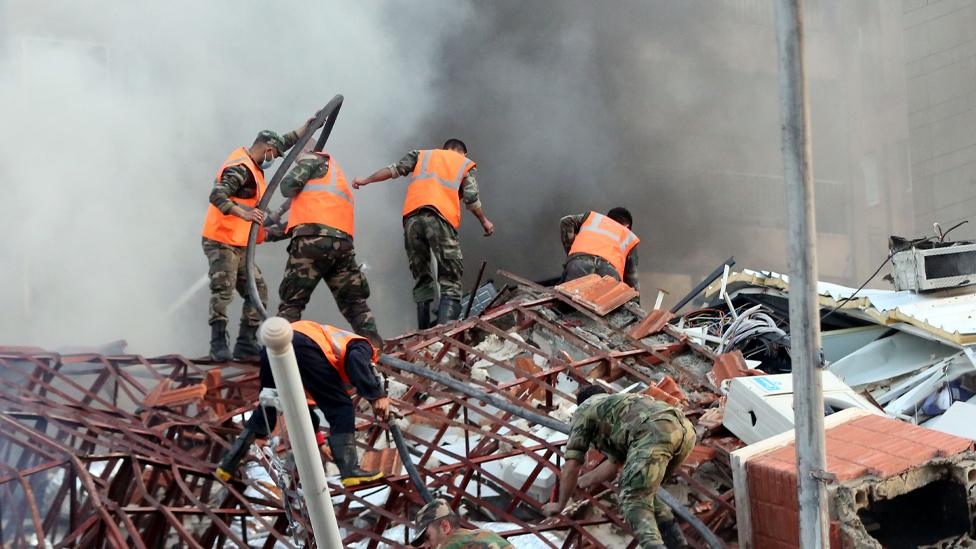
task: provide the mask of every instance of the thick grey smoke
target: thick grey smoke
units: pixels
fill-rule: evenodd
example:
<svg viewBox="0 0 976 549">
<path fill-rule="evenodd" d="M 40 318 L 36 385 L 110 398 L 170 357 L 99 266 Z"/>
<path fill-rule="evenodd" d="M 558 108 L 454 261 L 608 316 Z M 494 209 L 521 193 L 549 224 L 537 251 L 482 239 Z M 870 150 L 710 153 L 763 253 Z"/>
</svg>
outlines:
<svg viewBox="0 0 976 549">
<path fill-rule="evenodd" d="M 740 267 L 786 270 L 785 222 L 781 161 L 773 2 L 762 0 L 629 0 L 610 4 L 583 0 L 499 1 L 475 3 L 474 14 L 446 40 L 438 109 L 431 118 L 433 128 L 468 139 L 470 154 L 477 161 L 486 212 L 497 221 L 495 238 L 480 239 L 476 222 L 464 228 L 469 279 L 481 258 L 539 280 L 558 275 L 564 257 L 558 234 L 558 220 L 563 215 L 624 205 L 636 215 L 645 306 L 659 285 L 679 294 L 733 253 Z M 907 188 L 907 121 L 899 5 L 886 2 L 813 2 L 806 2 L 810 90 L 814 144 L 814 174 L 817 180 L 821 277 L 850 284 L 870 273 L 885 254 L 886 235 L 911 225 L 911 211 L 891 211 L 874 220 L 864 210 L 870 184 Z M 878 200 L 882 205 L 892 199 L 882 187 Z"/>
<path fill-rule="evenodd" d="M 613 3 L 569 0 L 467 2 L 393 1 L 329 3 L 329 8 L 299 1 L 261 3 L 177 1 L 151 4 L 110 1 L 0 2 L 0 176 L 7 208 L 2 218 L 0 328 L 3 342 L 55 347 L 127 338 L 134 352 L 202 354 L 206 347 L 206 287 L 176 303 L 207 270 L 198 237 L 214 172 L 229 150 L 249 143 L 259 129 L 292 130 L 338 91 L 347 99 L 329 146 L 349 176 L 369 173 L 413 148 L 436 147 L 449 136 L 464 139 L 477 162 L 486 212 L 496 223 L 496 236 L 485 239 L 466 213 L 462 235 L 469 285 L 481 260 L 536 278 L 557 276 L 564 258 L 557 232 L 560 215 L 627 205 L 637 217 L 645 305 L 658 285 L 679 293 L 731 253 L 742 266 L 786 270 L 774 34 L 769 0 L 627 0 Z M 893 209 L 887 190 L 907 187 L 907 128 L 899 5 L 879 2 L 806 2 L 822 278 L 851 283 L 871 272 L 884 253 L 884 237 L 911 223 L 911 213 Z M 357 193 L 357 251 L 368 272 L 381 333 L 390 336 L 412 326 L 411 282 L 402 248 L 399 209 L 404 190 L 403 179 L 370 187 Z M 267 276 L 275 309 L 286 243 L 261 246 L 257 260 Z M 343 324 L 324 285 L 313 298 L 307 317 Z"/>
<path fill-rule="evenodd" d="M 0 2 L 3 33 L 0 39 L 0 166 L 5 212 L 0 221 L 3 282 L 0 291 L 2 343 L 54 347 L 75 344 L 96 344 L 125 337 L 134 352 L 203 354 L 207 344 L 206 287 L 170 315 L 174 302 L 208 270 L 199 236 L 215 171 L 230 150 L 250 143 L 260 129 L 293 130 L 339 91 L 347 97 L 329 147 L 351 177 L 398 159 L 422 118 L 434 107 L 431 81 L 436 57 L 437 29 L 455 25 L 466 16 L 464 5 L 388 1 L 330 3 L 288 2 L 242 3 L 236 1 L 140 3 L 97 0 L 82 2 Z M 396 334 L 410 322 L 409 283 L 400 237 L 398 189 L 364 191 L 358 195 L 358 260 L 369 265 L 381 330 Z M 273 308 L 286 255 L 284 242 L 263 247 L 257 259 L 268 277 Z M 324 285 L 312 300 L 312 318 L 343 324 Z M 234 333 L 240 300 L 231 311 Z"/>
</svg>

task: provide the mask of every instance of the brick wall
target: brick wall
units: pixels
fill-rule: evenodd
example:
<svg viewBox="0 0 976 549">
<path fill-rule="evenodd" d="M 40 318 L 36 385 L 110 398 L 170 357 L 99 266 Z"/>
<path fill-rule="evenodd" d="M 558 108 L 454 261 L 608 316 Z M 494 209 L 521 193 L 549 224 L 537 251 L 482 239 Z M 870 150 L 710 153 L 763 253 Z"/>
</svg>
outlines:
<svg viewBox="0 0 976 549">
<path fill-rule="evenodd" d="M 851 483 L 871 477 L 883 480 L 921 466 L 934 459 L 950 457 L 973 449 L 973 441 L 916 426 L 882 416 L 864 415 L 826 430 L 828 471 L 836 476 L 839 484 Z M 753 457 L 746 464 L 748 483 L 753 547 L 779 549 L 799 547 L 796 484 L 796 459 L 794 443 Z M 831 528 L 831 547 L 840 547 L 840 531 L 835 521 Z"/>
</svg>

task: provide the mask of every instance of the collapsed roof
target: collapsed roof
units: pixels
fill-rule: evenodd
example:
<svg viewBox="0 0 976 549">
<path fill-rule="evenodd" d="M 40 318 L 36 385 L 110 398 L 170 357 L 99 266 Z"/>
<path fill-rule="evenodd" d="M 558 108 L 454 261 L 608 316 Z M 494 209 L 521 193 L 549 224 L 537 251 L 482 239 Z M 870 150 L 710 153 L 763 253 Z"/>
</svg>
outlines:
<svg viewBox="0 0 976 549">
<path fill-rule="evenodd" d="M 60 355 L 21 349 L 0 349 L 0 452 L 6 464 L 0 472 L 3 543 L 142 547 L 166 540 L 166 545 L 288 547 L 309 542 L 308 528 L 292 489 L 279 490 L 279 479 L 293 472 L 283 456 L 288 440 L 279 431 L 253 455 L 241 482 L 223 483 L 212 475 L 214 464 L 240 429 L 239 422 L 257 401 L 257 366 L 250 364 L 219 365 L 173 356 L 150 359 L 136 356 Z M 506 273 L 510 281 L 481 315 L 389 340 L 385 353 L 443 373 L 517 405 L 567 421 L 574 407 L 576 385 L 600 380 L 618 391 L 643 391 L 679 404 L 695 422 L 720 398 L 708 376 L 716 356 L 666 325 L 665 314 L 647 316 L 628 301 L 634 294 L 600 279 L 553 291 Z M 608 486 L 576 502 L 561 517 L 545 520 L 540 511 L 556 491 L 566 435 L 521 419 L 428 380 L 381 365 L 413 461 L 427 486 L 450 500 L 467 523 L 495 529 L 519 547 L 618 547 L 632 545 L 630 531 L 614 504 L 614 491 Z M 404 472 L 387 430 L 375 423 L 362 402 L 356 430 L 366 466 L 382 468 L 387 476 L 379 482 L 348 488 L 331 482 L 333 499 L 346 547 L 379 547 L 404 545 L 422 500 Z M 728 453 L 742 444 L 730 436 L 707 436 L 720 425 L 705 421 L 697 449 L 668 489 L 711 529 L 733 540 L 735 524 Z M 592 467 L 600 458 L 594 451 L 587 458 Z M 700 545 L 693 530 L 687 536 Z"/>
<path fill-rule="evenodd" d="M 149 359 L 133 355 L 55 354 L 36 349 L 0 347 L 0 544 L 93 546 L 291 547 L 311 544 L 283 426 L 253 449 L 240 481 L 221 482 L 211 472 L 257 401 L 258 375 L 256 364 L 220 364 L 174 356 Z M 779 274 L 748 272 L 728 275 L 724 292 L 716 284 L 706 292 L 715 305 L 677 317 L 664 309 L 645 312 L 631 302 L 635 292 L 614 280 L 593 276 L 549 289 L 509 273 L 500 273 L 510 284 L 481 288 L 472 317 L 388 340 L 384 355 L 439 373 L 518 407 L 566 423 L 575 407 L 575 392 L 580 383 L 602 383 L 617 392 L 642 392 L 679 406 L 697 427 L 698 446 L 665 488 L 708 529 L 729 541 L 763 531 L 760 523 L 737 524 L 735 493 L 749 484 L 734 478 L 731 455 L 749 442 L 768 444 L 793 425 L 789 375 L 764 375 L 789 369 L 788 344 L 788 280 Z M 545 519 L 540 510 L 557 492 L 566 434 L 522 418 L 430 379 L 380 363 L 410 455 L 426 487 L 448 499 L 466 524 L 493 529 L 519 547 L 633 547 L 632 534 L 617 509 L 612 485 L 581 494 L 560 517 Z M 968 342 L 974 335 L 971 318 L 954 310 L 969 294 L 954 292 L 918 297 L 874 290 L 853 297 L 854 289 L 821 284 L 821 307 L 835 312 L 823 336 L 829 372 L 824 379 L 829 401 L 913 422 L 945 420 L 947 433 L 957 426 L 933 398 L 949 390 L 953 415 L 969 428 L 976 416 L 953 401 L 965 387 L 949 384 L 972 373 Z M 357 436 L 365 467 L 384 470 L 385 479 L 346 489 L 334 478 L 330 485 L 345 546 L 363 548 L 405 545 L 412 533 L 413 517 L 424 501 L 405 472 L 388 430 L 375 423 L 365 403 L 358 403 Z M 684 526 L 693 546 L 706 546 L 697 530 Z M 603 457 L 595 451 L 588 454 L 586 467 L 594 467 Z"/>
</svg>

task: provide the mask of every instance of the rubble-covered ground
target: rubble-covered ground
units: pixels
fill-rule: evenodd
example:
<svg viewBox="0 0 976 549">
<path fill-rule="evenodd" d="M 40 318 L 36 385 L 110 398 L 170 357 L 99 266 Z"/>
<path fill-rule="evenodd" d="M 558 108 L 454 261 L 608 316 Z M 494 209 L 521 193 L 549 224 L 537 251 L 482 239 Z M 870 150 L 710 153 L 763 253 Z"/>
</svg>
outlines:
<svg viewBox="0 0 976 549">
<path fill-rule="evenodd" d="M 254 448 L 241 479 L 224 484 L 212 475 L 214 464 L 236 435 L 257 399 L 257 367 L 253 364 L 215 364 L 172 356 L 152 359 L 122 354 L 57 355 L 36 349 L 0 348 L 0 542 L 3 546 L 290 547 L 309 540 L 283 428 Z M 709 289 L 711 306 L 676 317 L 664 310 L 646 312 L 633 305 L 628 287 L 599 277 L 547 289 L 504 272 L 507 283 L 482 294 L 475 316 L 387 341 L 385 354 L 440 373 L 527 410 L 569 423 L 580 384 L 601 383 L 614 392 L 641 392 L 678 405 L 696 426 L 699 441 L 693 453 L 665 488 L 728 544 L 740 541 L 730 452 L 791 428 L 791 393 L 781 391 L 773 404 L 760 393 L 741 393 L 741 379 L 789 373 L 788 322 L 783 305 L 788 287 L 780 277 L 730 276 L 727 292 Z M 566 434 L 518 417 L 425 378 L 380 363 L 411 458 L 428 489 L 449 500 L 468 524 L 493 529 L 520 547 L 632 547 L 631 532 L 616 509 L 615 488 L 609 484 L 581 494 L 560 518 L 544 519 L 540 510 L 557 492 Z M 825 327 L 825 354 L 841 400 L 914 423 L 960 415 L 971 368 L 968 341 L 920 336 L 924 328 L 900 315 L 886 326 L 865 302 L 850 302 Z M 413 517 L 424 501 L 406 474 L 387 427 L 374 421 L 365 403 L 360 403 L 357 429 L 365 467 L 384 469 L 383 480 L 346 490 L 332 476 L 332 495 L 346 547 L 402 547 L 410 537 Z M 704 547 L 700 534 L 683 525 L 692 546 Z M 586 466 L 594 467 L 603 457 L 591 451 Z M 839 293 L 824 308 L 841 302 Z M 329 474 L 336 471 L 323 455 Z"/>
</svg>

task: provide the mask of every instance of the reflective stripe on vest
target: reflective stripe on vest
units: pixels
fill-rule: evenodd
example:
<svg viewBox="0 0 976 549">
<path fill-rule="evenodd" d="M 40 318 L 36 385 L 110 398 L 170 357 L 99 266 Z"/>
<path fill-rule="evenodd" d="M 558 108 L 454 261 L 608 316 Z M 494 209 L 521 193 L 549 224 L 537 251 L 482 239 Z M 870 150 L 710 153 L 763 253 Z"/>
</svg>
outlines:
<svg viewBox="0 0 976 549">
<path fill-rule="evenodd" d="M 590 212 L 576 237 L 570 250 L 569 255 L 580 253 L 598 256 L 606 260 L 615 268 L 622 279 L 624 275 L 626 259 L 631 250 L 639 243 L 639 238 L 626 227 L 603 215 L 595 212 Z"/>
<path fill-rule="evenodd" d="M 351 384 L 345 369 L 345 357 L 348 344 L 356 340 L 361 340 L 369 344 L 368 339 L 358 335 L 332 326 L 320 324 L 312 321 L 301 320 L 291 323 L 294 330 L 305 335 L 311 339 L 318 345 L 329 362 L 338 373 L 345 384 Z M 378 352 L 370 345 L 373 352 L 371 360 L 376 361 Z"/>
<path fill-rule="evenodd" d="M 352 236 L 354 235 L 354 198 L 342 169 L 333 157 L 329 157 L 328 170 L 324 176 L 309 180 L 292 202 L 286 231 L 290 231 L 294 227 L 302 224 L 311 223 L 326 225 L 342 231 Z M 326 157 L 324 153 L 316 153 Z"/>
<path fill-rule="evenodd" d="M 242 247 L 247 245 L 251 222 L 240 218 L 230 213 L 224 214 L 211 203 L 208 208 L 202 232 L 203 237 L 232 246 Z M 256 196 L 249 198 L 229 197 L 233 202 L 244 209 L 251 209 L 255 208 L 266 190 L 266 185 L 263 172 L 253 161 L 245 148 L 241 147 L 230 154 L 218 170 L 216 177 L 215 184 L 219 183 L 224 171 L 228 168 L 239 165 L 244 165 L 252 175 L 256 184 Z M 258 244 L 264 240 L 264 231 L 262 227 L 258 234 Z"/>
<path fill-rule="evenodd" d="M 402 215 L 407 215 L 419 208 L 427 206 L 435 208 L 455 229 L 459 228 L 461 219 L 459 190 L 465 175 L 477 164 L 457 152 L 439 149 L 420 151 L 408 188 Z"/>
</svg>

